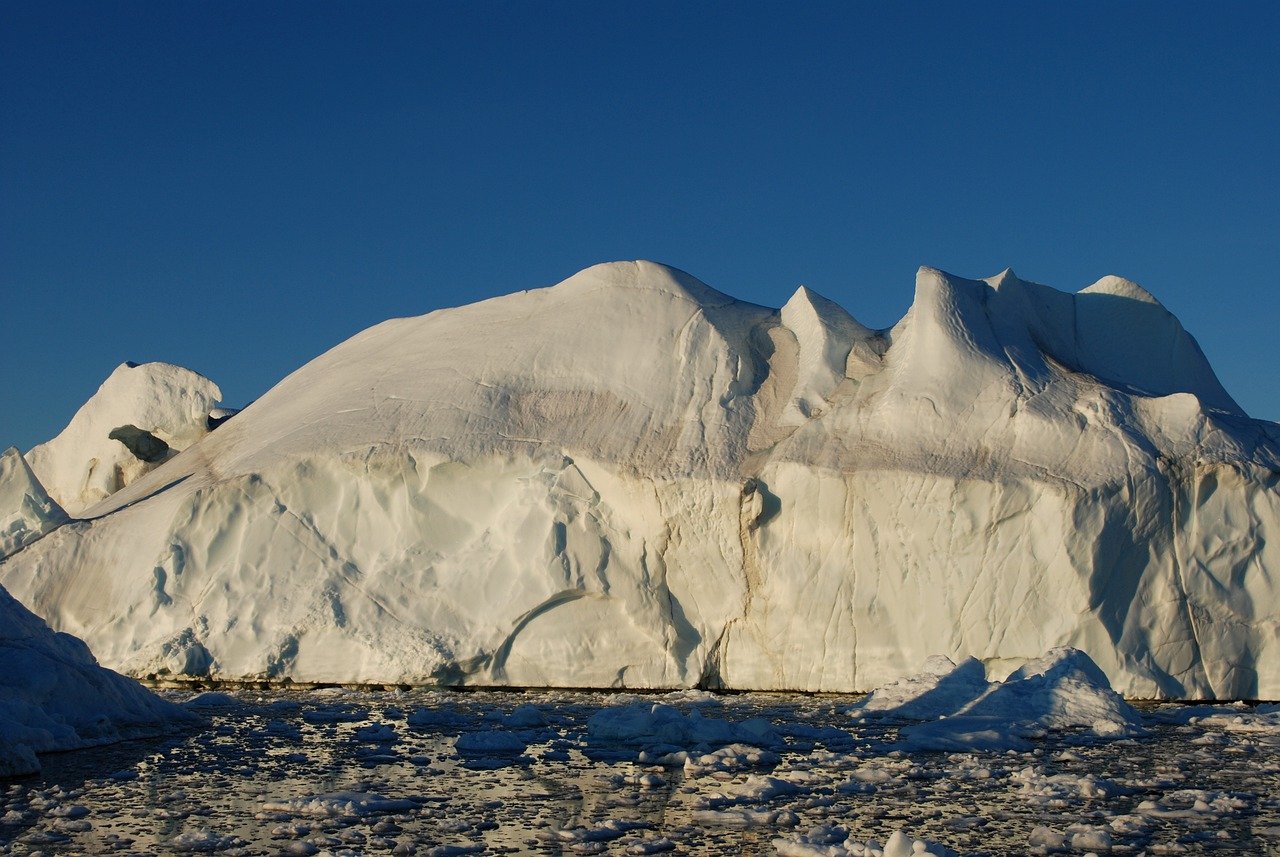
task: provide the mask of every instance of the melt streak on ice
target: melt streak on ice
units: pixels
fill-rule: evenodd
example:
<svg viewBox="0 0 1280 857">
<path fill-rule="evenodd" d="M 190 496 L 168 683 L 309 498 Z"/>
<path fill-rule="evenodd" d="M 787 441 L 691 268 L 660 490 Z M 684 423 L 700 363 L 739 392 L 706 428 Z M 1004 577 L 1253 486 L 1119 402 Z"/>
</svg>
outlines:
<svg viewBox="0 0 1280 857">
<path fill-rule="evenodd" d="M 1248 418 L 1221 386 L 1190 334 L 1149 293 L 1114 276 L 1072 295 L 1004 274 L 979 282 L 921 268 L 911 309 L 893 329 L 874 331 L 804 287 L 780 311 L 737 301 L 672 268 L 639 262 L 596 265 L 555 286 L 373 326 L 302 367 L 233 419 L 146 471 L 95 503 L 96 477 L 77 483 L 88 441 L 30 457 L 35 474 L 59 473 L 48 493 L 77 517 L 0 562 L 0 584 L 58 628 L 84 638 L 104 663 L 133 675 L 181 673 L 231 678 L 589 687 L 713 687 L 852 692 L 910 676 L 929 655 L 977 656 L 997 678 L 1058 645 L 1084 649 L 1126 696 L 1280 698 L 1280 624 L 1275 577 L 1280 566 L 1280 426 Z M 197 375 L 173 394 L 197 426 L 218 392 Z"/>
</svg>

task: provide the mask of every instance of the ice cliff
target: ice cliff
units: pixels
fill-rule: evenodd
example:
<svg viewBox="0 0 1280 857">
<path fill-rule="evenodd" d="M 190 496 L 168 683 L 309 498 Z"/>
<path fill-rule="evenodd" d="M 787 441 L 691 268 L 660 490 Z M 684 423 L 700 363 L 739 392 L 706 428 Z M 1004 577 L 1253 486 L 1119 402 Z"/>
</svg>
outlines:
<svg viewBox="0 0 1280 857">
<path fill-rule="evenodd" d="M 302 367 L 233 419 L 79 513 L 85 520 L 59 528 L 0 562 L 0 583 L 57 627 L 85 638 L 104 663 L 136 675 L 167 673 L 302 680 L 587 686 L 867 689 L 910 675 L 929 655 L 976 656 L 997 676 L 1062 645 L 1087 651 L 1121 693 L 1139 696 L 1280 698 L 1280 426 L 1248 418 L 1222 387 L 1191 336 L 1152 296 L 1133 283 L 1110 276 L 1074 295 L 1018 279 L 1011 271 L 981 282 L 921 268 L 910 312 L 892 329 L 875 331 L 804 287 L 780 311 L 740 302 L 668 267 L 641 262 L 597 265 L 555 286 L 374 326 Z M 44 483 L 55 500 L 91 500 L 77 478 Z M 216 389 L 191 401 L 191 420 L 208 413 Z"/>
</svg>

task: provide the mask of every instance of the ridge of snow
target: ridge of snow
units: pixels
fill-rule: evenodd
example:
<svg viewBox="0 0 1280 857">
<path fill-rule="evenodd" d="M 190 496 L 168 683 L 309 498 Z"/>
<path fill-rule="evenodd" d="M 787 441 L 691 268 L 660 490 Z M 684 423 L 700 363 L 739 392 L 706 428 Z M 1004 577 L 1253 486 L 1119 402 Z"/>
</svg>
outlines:
<svg viewBox="0 0 1280 857">
<path fill-rule="evenodd" d="M 0 563 L 0 582 L 60 628 L 86 638 L 104 662 L 130 672 L 323 681 L 619 687 L 713 687 L 853 691 L 910 675 L 929 653 L 968 654 L 1010 670 L 1057 645 L 1086 650 L 1118 691 L 1143 697 L 1280 697 L 1280 494 L 1280 433 L 1234 410 L 1193 340 L 1163 308 L 1118 285 L 1071 295 L 1003 273 L 983 282 L 921 268 L 911 309 L 891 331 L 875 333 L 805 288 L 778 311 L 737 301 L 669 267 L 640 262 L 593 266 L 559 285 L 373 326 L 301 367 L 233 419 L 94 507 L 95 520 L 61 528 Z"/>
</svg>

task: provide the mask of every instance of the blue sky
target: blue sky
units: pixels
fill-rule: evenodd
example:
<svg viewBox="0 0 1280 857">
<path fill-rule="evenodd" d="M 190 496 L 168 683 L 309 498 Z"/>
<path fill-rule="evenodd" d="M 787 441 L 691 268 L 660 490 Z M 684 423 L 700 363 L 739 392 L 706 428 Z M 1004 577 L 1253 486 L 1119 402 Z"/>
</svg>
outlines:
<svg viewBox="0 0 1280 857">
<path fill-rule="evenodd" d="M 740 298 L 778 307 L 801 282 L 839 302 L 869 326 L 888 326 L 908 308 L 915 269 L 924 263 L 976 278 L 1012 265 L 1021 276 L 1073 291 L 1111 272 L 1147 285 L 1197 337 L 1228 389 L 1253 416 L 1280 419 L 1274 340 L 1280 300 L 1280 7 L 1276 4 L 1106 3 L 744 3 L 521 3 L 143 2 L 65 4 L 39 1 L 0 4 L 0 444 L 26 448 L 55 434 L 118 362 L 164 360 L 191 367 L 218 381 L 230 406 L 251 400 L 310 358 L 374 322 L 555 282 L 596 261 L 643 257 L 673 264 Z"/>
</svg>

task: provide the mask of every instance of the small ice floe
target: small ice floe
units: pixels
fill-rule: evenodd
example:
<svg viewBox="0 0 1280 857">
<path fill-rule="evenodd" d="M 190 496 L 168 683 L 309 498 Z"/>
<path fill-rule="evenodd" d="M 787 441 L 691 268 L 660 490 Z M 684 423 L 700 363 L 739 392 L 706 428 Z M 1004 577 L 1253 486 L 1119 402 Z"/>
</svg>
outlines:
<svg viewBox="0 0 1280 857">
<path fill-rule="evenodd" d="M 638 757 L 639 762 L 671 767 L 682 766 L 686 777 L 696 777 L 722 773 L 731 773 L 756 768 L 771 768 L 780 762 L 778 753 L 741 743 L 733 743 L 710 752 L 704 753 L 681 750 L 657 755 L 643 750 Z"/>
<path fill-rule="evenodd" d="M 794 827 L 799 823 L 799 816 L 794 812 L 784 809 L 759 809 L 747 807 L 735 807 L 717 810 L 705 809 L 692 812 L 693 823 L 699 826 L 740 828 L 761 827 L 779 828 Z"/>
<path fill-rule="evenodd" d="M 360 723 L 369 720 L 369 709 L 365 707 L 343 704 L 325 705 L 305 710 L 302 716 L 306 722 L 315 725 L 343 723 Z"/>
<path fill-rule="evenodd" d="M 224 692 L 208 691 L 199 693 L 184 703 L 184 707 L 192 710 L 205 712 L 238 708 L 244 706 L 243 702 L 232 695 Z"/>
<path fill-rule="evenodd" d="M 221 852 L 243 847 L 247 844 L 244 840 L 234 836 L 223 836 L 206 828 L 184 832 L 170 839 L 167 844 L 172 851 L 180 853 L 206 853 Z"/>
<path fill-rule="evenodd" d="M 528 704 L 522 704 L 508 714 L 499 716 L 499 720 L 508 729 L 530 729 L 548 726 L 548 722 L 542 711 L 534 705 Z"/>
<path fill-rule="evenodd" d="M 773 844 L 780 857 L 957 857 L 955 852 L 936 842 L 911 838 L 902 830 L 895 831 L 882 846 L 877 839 L 862 840 L 858 837 L 853 837 L 845 827 L 821 825 L 812 828 L 805 832 L 773 839 Z"/>
<path fill-rule="evenodd" d="M 644 821 L 617 819 L 611 819 L 593 827 L 577 826 L 539 832 L 536 838 L 544 843 L 562 846 L 568 845 L 576 851 L 585 851 L 589 854 L 593 849 L 584 849 L 577 847 L 585 844 L 610 842 L 621 838 L 634 831 L 651 829 L 654 825 Z"/>
<path fill-rule="evenodd" d="M 375 793 L 356 791 L 344 791 L 289 799 L 269 800 L 263 803 L 263 812 L 292 816 L 323 817 L 362 817 L 378 814 L 404 812 L 416 809 L 418 805 L 414 800 L 389 798 Z"/>
<path fill-rule="evenodd" d="M 728 806 L 765 803 L 778 797 L 795 794 L 801 790 L 800 786 L 788 780 L 772 776 L 750 775 L 745 780 L 726 783 L 722 789 L 699 799 L 699 803 L 709 809 L 720 809 Z"/>
<path fill-rule="evenodd" d="M 919 722 L 900 730 L 900 746 L 907 750 L 940 751 L 981 751 L 1030 750 L 1032 741 L 1043 737 L 1046 731 L 1080 730 L 1082 740 L 1105 740 L 1144 734 L 1140 715 L 1112 690 L 1106 676 L 1083 651 L 1062 647 L 1028 663 L 1000 682 L 987 682 L 983 665 L 971 657 L 957 665 L 941 655 L 927 659 L 923 673 L 875 690 L 848 711 L 858 719 L 875 716 Z"/>
<path fill-rule="evenodd" d="M 687 713 L 667 704 L 642 702 L 625 706 L 604 708 L 592 715 L 587 721 L 587 734 L 589 741 L 649 748 L 668 748 L 667 753 L 697 748 L 707 750 L 738 743 L 759 747 L 777 747 L 783 742 L 770 722 L 762 718 L 753 718 L 737 723 L 717 718 L 705 717 L 699 708 L 693 708 Z"/>
<path fill-rule="evenodd" d="M 456 728 L 471 723 L 471 719 L 450 708 L 419 707 L 407 715 L 406 722 L 411 728 L 422 729 Z"/>
<path fill-rule="evenodd" d="M 394 727 L 386 723 L 373 723 L 356 729 L 352 740 L 359 742 L 379 744 L 391 744 L 397 742 L 398 737 Z"/>
<path fill-rule="evenodd" d="M 1127 793 L 1127 789 L 1109 780 L 1086 774 L 1047 774 L 1042 767 L 1030 766 L 1011 774 L 1010 781 L 1019 785 L 1018 795 L 1045 808 L 1060 807 L 1069 802 L 1107 800 L 1117 795 Z"/>
<path fill-rule="evenodd" d="M 458 753 L 465 755 L 509 756 L 521 755 L 527 747 L 525 740 L 516 733 L 502 730 L 489 730 L 485 731 L 464 733 L 455 740 L 455 748 Z"/>
</svg>

